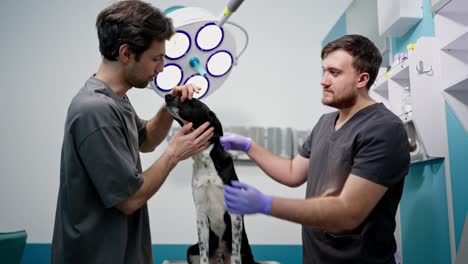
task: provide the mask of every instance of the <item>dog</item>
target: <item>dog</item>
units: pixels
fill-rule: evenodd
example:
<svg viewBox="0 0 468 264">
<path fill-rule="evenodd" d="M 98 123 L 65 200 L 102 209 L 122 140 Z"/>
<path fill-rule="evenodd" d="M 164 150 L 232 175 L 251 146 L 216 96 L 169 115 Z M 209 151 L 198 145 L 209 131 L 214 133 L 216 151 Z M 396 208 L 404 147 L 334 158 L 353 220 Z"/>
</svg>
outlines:
<svg viewBox="0 0 468 264">
<path fill-rule="evenodd" d="M 213 263 L 250 264 L 255 263 L 244 227 L 243 216 L 227 213 L 223 193 L 223 185 L 231 185 L 231 180 L 238 180 L 234 167 L 233 159 L 224 149 L 219 141 L 223 133 L 222 125 L 214 113 L 203 103 L 197 99 L 187 100 L 180 102 L 180 98 L 168 93 L 165 97 L 167 110 L 181 126 L 191 122 L 194 130 L 208 121 L 214 129 L 214 134 L 210 141 L 210 146 L 204 151 L 192 157 L 194 161 L 193 167 L 192 190 L 196 211 L 198 239 L 198 243 L 190 246 L 187 251 L 187 263 L 200 263 L 204 264 Z"/>
</svg>

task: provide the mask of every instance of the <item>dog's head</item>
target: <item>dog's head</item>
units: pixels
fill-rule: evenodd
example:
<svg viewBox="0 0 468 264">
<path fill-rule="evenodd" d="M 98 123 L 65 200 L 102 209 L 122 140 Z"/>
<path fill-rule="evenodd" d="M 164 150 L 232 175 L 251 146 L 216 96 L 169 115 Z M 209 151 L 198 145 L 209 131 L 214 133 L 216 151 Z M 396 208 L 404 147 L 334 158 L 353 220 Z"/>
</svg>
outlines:
<svg viewBox="0 0 468 264">
<path fill-rule="evenodd" d="M 180 101 L 180 97 L 169 94 L 165 94 L 166 107 L 167 111 L 171 114 L 178 123 L 182 126 L 190 122 L 193 124 L 193 129 L 196 129 L 200 126 L 206 122 L 210 122 L 210 126 L 214 128 L 214 134 L 213 138 L 218 138 L 223 135 L 223 130 L 220 122 L 216 116 L 209 108 L 209 107 L 202 102 L 195 98 L 191 100 L 187 99 L 182 102 Z"/>
</svg>

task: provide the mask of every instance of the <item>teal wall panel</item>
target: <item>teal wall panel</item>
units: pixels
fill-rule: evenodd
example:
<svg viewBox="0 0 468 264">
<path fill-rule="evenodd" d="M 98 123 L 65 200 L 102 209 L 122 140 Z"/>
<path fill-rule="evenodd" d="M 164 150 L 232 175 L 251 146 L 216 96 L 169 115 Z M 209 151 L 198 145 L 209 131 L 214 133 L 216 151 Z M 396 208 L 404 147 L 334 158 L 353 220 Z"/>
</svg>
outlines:
<svg viewBox="0 0 468 264">
<path fill-rule="evenodd" d="M 25 247 L 21 264 L 40 264 L 51 263 L 50 255 L 51 251 L 51 244 L 28 243 L 27 243 Z"/>
<path fill-rule="evenodd" d="M 302 263 L 302 245 L 253 245 L 252 250 L 256 261 L 264 261 L 271 260 L 276 261 L 282 264 L 298 264 Z"/>
<path fill-rule="evenodd" d="M 295 264 L 302 263 L 302 245 L 252 245 L 252 250 L 256 260 L 259 261 L 264 261 L 268 260 L 272 261 L 276 261 L 282 264 Z M 187 244 L 152 244 L 154 264 L 160 264 L 165 260 L 185 260 L 186 256 L 186 251 L 189 245 Z M 51 244 L 40 244 L 28 243 L 26 246 L 21 264 L 50 264 L 50 258 Z"/>
<path fill-rule="evenodd" d="M 326 36 L 322 42 L 322 47 L 323 47 L 328 43 L 336 39 L 345 35 L 346 35 L 347 30 L 346 21 L 346 14 L 344 13 L 338 20 Z"/>
<path fill-rule="evenodd" d="M 423 36 L 434 36 L 435 34 L 434 23 L 434 19 L 432 14 L 430 0 L 423 0 L 423 19 L 406 33 L 405 35 L 399 38 L 391 38 L 392 44 L 392 56 L 397 53 L 406 52 L 407 50 L 407 45 L 411 43 L 416 43 L 419 38 Z"/>
<path fill-rule="evenodd" d="M 401 230 L 403 261 L 406 264 L 435 263 L 450 263 L 450 245 L 447 204 L 446 184 L 444 159 L 438 159 L 413 164 L 405 180 L 405 184 L 402 199 L 400 204 Z"/>
<path fill-rule="evenodd" d="M 449 105 L 447 103 L 446 106 L 447 130 L 449 147 L 450 169 L 452 191 L 453 207 L 454 227 L 456 248 L 458 249 L 460 239 L 463 229 L 465 219 L 468 209 L 468 158 L 468 135 L 457 119 Z"/>
<path fill-rule="evenodd" d="M 170 261 L 179 260 L 185 260 L 186 258 L 186 254 L 187 248 L 191 245 L 185 244 L 187 245 L 175 244 L 153 244 L 152 249 L 153 247 L 153 254 L 154 264 L 159 264 L 163 262 L 165 260 L 172 260 Z"/>
</svg>

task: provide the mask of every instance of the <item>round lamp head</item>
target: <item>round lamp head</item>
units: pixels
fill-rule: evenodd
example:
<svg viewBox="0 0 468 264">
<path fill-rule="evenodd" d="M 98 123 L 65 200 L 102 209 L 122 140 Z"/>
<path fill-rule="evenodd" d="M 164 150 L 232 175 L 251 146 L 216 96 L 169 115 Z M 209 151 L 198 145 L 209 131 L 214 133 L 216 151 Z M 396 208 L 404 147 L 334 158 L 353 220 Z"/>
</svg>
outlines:
<svg viewBox="0 0 468 264">
<path fill-rule="evenodd" d="M 171 12 L 166 11 L 168 17 L 172 18 L 176 33 L 166 43 L 166 48 L 165 63 L 163 72 L 157 74 L 150 86 L 163 98 L 165 94 L 170 93 L 175 86 L 187 84 L 194 84 L 201 89 L 199 93 L 193 96 L 199 99 L 205 98 L 216 91 L 220 87 L 230 74 L 235 63 L 236 45 L 235 40 L 230 32 L 222 27 L 218 27 L 216 23 L 217 18 L 206 10 L 201 8 L 187 7 L 179 8 L 167 9 Z"/>
</svg>

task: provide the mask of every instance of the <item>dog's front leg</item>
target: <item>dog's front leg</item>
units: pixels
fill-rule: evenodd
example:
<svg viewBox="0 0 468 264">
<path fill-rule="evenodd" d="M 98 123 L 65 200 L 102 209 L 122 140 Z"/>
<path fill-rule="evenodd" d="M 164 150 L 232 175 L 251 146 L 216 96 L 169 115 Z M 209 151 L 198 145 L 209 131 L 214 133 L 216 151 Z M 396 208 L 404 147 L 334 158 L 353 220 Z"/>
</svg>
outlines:
<svg viewBox="0 0 468 264">
<path fill-rule="evenodd" d="M 234 214 L 230 214 L 232 230 L 232 247 L 231 264 L 241 264 L 241 250 L 242 234 L 243 220 L 241 216 L 239 215 Z"/>
<path fill-rule="evenodd" d="M 209 223 L 207 215 L 204 214 L 200 212 L 197 212 L 197 228 L 199 244 L 200 258 L 200 264 L 209 264 L 209 253 L 208 255 L 209 249 Z"/>
</svg>

